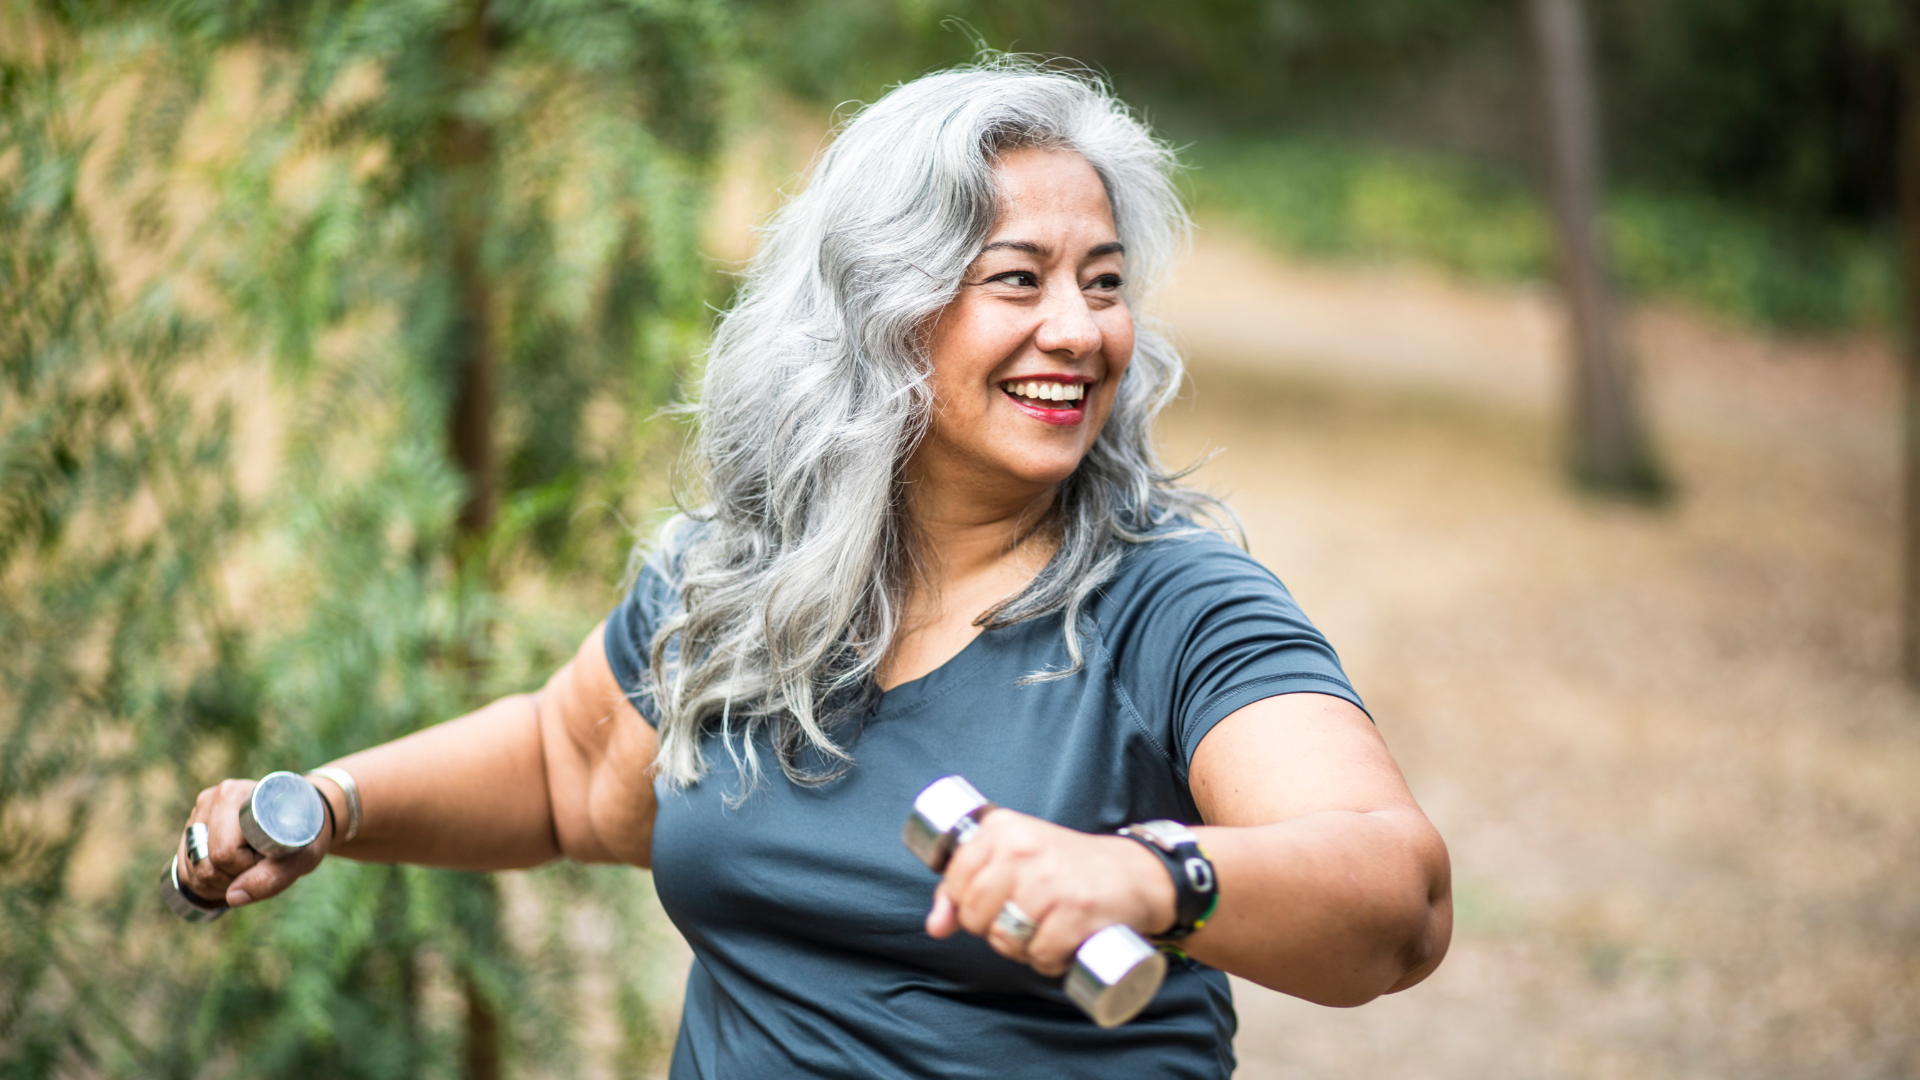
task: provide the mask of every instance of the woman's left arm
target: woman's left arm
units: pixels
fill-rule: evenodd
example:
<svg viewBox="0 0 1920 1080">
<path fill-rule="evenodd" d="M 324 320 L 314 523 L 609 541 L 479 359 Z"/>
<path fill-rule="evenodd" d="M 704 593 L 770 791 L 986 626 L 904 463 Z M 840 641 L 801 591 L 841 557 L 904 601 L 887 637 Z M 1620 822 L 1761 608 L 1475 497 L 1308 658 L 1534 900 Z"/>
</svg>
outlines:
<svg viewBox="0 0 1920 1080">
<path fill-rule="evenodd" d="M 1449 861 L 1444 842 L 1416 803 L 1376 727 L 1352 703 L 1328 695 L 1297 693 L 1257 701 L 1226 718 L 1204 737 L 1190 765 L 1190 789 L 1207 825 L 1194 830 L 1218 872 L 1220 901 L 1211 920 L 1182 944 L 1195 959 L 1284 992 L 1326 1005 L 1351 1006 L 1415 985 L 1438 967 L 1449 944 L 1452 922 Z"/>
<path fill-rule="evenodd" d="M 1194 829 L 1217 872 L 1220 902 L 1208 923 L 1180 944 L 1196 959 L 1274 989 L 1325 1005 L 1354 1006 L 1416 984 L 1441 963 L 1451 934 L 1450 871 L 1444 842 L 1416 804 L 1376 728 L 1355 705 L 1330 695 L 1294 693 L 1254 702 L 1224 719 L 1204 737 L 1190 765 L 1191 792 L 1207 824 Z M 927 929 L 940 938 L 964 928 L 987 939 L 996 950 L 1050 975 L 1063 973 L 1078 942 L 1102 926 L 1121 921 L 1149 935 L 1165 932 L 1174 920 L 1174 887 L 1161 861 L 1132 839 L 1081 833 L 1010 811 L 997 810 L 984 817 L 979 835 L 957 851 L 937 892 Z M 1031 941 L 1011 940 L 994 919 L 1010 897 L 1040 923 Z"/>
</svg>

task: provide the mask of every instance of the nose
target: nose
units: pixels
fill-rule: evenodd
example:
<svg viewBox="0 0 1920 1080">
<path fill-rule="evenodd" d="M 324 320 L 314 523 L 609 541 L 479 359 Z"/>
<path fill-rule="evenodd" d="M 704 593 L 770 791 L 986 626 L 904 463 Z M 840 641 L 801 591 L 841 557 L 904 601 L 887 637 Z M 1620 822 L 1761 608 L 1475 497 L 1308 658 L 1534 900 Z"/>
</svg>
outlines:
<svg viewBox="0 0 1920 1080">
<path fill-rule="evenodd" d="M 1041 323 L 1034 335 L 1035 346 L 1042 352 L 1067 359 L 1080 360 L 1094 355 L 1103 345 L 1103 336 L 1085 297 L 1078 288 L 1049 289 Z"/>
</svg>

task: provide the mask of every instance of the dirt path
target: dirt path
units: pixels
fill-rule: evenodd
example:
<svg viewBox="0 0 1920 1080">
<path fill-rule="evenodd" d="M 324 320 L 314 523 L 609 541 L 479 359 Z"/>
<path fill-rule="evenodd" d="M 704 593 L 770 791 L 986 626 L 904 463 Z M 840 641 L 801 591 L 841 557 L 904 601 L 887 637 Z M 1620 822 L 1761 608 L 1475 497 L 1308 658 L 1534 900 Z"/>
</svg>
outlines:
<svg viewBox="0 0 1920 1080">
<path fill-rule="evenodd" d="M 1891 360 L 1876 342 L 1780 344 L 1667 311 L 1641 315 L 1634 328 L 1662 445 L 1682 491 L 1672 508 L 1650 511 L 1596 503 L 1569 492 L 1556 468 L 1557 329 L 1549 299 L 1537 291 L 1467 288 L 1419 274 L 1293 267 L 1232 239 L 1206 233 L 1164 309 L 1194 357 L 1194 391 L 1164 422 L 1164 442 L 1176 461 L 1223 449 L 1198 476 L 1243 514 L 1253 551 L 1279 573 L 1334 641 L 1453 853 L 1460 920 L 1451 957 L 1425 985 L 1354 1011 L 1327 1010 L 1241 983 L 1239 1052 L 1244 1080 L 1430 1078 L 1894 1077 L 1920 1075 L 1920 914 L 1913 888 L 1920 847 L 1920 710 L 1894 679 L 1895 436 Z M 660 985 L 674 987 L 688 958 L 678 943 Z"/>
<path fill-rule="evenodd" d="M 1673 508 L 1649 512 L 1586 501 L 1559 483 L 1553 411 L 1553 317 L 1543 296 L 1461 288 L 1418 276 L 1288 268 L 1229 242 L 1203 242 L 1169 309 L 1195 356 L 1194 392 L 1162 429 L 1174 458 L 1225 448 L 1199 475 L 1244 515 L 1253 551 L 1279 573 L 1332 638 L 1453 852 L 1461 919 L 1451 958 L 1426 985 L 1355 1011 L 1326 1010 L 1241 984 L 1240 1077 L 1871 1077 L 1920 1075 L 1920 923 L 1911 870 L 1920 856 L 1920 707 L 1895 681 L 1895 434 L 1890 360 L 1875 344 L 1785 346 L 1659 312 L 1637 324 L 1662 442 L 1683 492 Z"/>
</svg>

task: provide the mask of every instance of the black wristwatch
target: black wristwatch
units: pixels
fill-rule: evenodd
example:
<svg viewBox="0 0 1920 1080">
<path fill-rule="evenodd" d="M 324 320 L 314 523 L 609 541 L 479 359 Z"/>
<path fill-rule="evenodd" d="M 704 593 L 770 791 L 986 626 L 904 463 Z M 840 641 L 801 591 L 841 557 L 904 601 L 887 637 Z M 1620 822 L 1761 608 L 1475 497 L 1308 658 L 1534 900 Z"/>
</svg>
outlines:
<svg viewBox="0 0 1920 1080">
<path fill-rule="evenodd" d="M 1156 820 L 1130 825 L 1119 830 L 1119 835 L 1135 840 L 1159 856 L 1172 878 L 1176 894 L 1175 920 L 1171 929 L 1157 937 L 1162 941 L 1179 941 L 1204 926 L 1213 913 L 1218 901 L 1218 884 L 1213 865 L 1199 845 L 1197 836 L 1185 825 L 1171 820 Z"/>
</svg>

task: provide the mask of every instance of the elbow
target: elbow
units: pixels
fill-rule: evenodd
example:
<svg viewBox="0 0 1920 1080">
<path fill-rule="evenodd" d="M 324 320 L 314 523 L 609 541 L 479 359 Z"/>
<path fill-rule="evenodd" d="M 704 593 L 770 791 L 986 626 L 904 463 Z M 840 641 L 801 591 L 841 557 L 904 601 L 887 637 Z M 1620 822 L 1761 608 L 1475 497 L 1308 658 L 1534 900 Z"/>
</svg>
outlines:
<svg viewBox="0 0 1920 1080">
<path fill-rule="evenodd" d="M 1437 902 L 1421 904 L 1419 910 L 1378 928 L 1370 956 L 1351 965 L 1341 978 L 1328 979 L 1309 989 L 1291 991 L 1314 1003 L 1331 1008 L 1354 1008 L 1418 984 L 1438 967 L 1450 943 L 1451 925 L 1450 904 L 1443 895 Z"/>
<path fill-rule="evenodd" d="M 1412 905 L 1391 966 L 1392 978 L 1381 993 L 1389 994 L 1410 988 L 1427 978 L 1442 962 L 1450 946 L 1453 918 L 1449 867 L 1443 846 L 1431 863 L 1426 887 L 1419 903 Z"/>
<path fill-rule="evenodd" d="M 1405 902 L 1395 905 L 1393 913 L 1378 924 L 1376 962 L 1354 972 L 1354 978 L 1321 1004 L 1337 1007 L 1355 1007 L 1419 984 L 1438 968 L 1450 945 L 1453 919 L 1450 880 L 1443 848 L 1417 890 L 1409 889 Z"/>
</svg>

